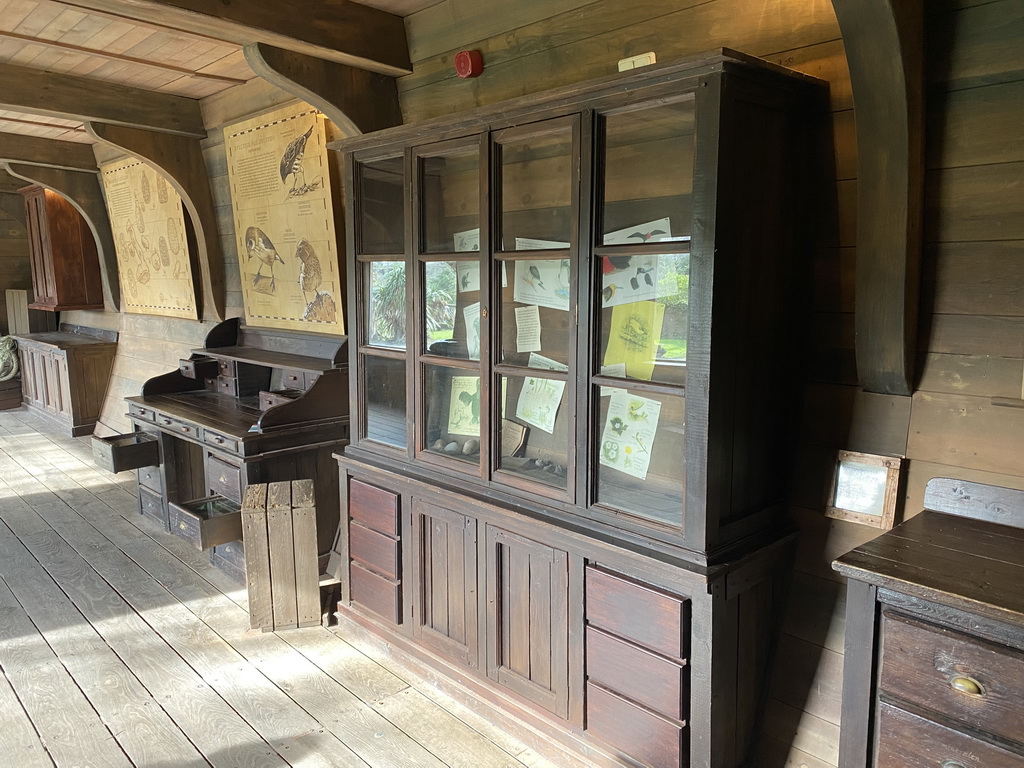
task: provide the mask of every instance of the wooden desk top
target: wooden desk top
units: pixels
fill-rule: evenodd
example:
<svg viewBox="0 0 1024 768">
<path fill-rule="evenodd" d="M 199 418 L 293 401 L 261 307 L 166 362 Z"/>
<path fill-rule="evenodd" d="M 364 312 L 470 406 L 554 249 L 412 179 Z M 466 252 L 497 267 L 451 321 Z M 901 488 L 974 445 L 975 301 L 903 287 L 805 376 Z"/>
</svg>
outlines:
<svg viewBox="0 0 1024 768">
<path fill-rule="evenodd" d="M 196 390 L 178 393 L 126 397 L 126 401 L 141 404 L 160 414 L 201 426 L 240 440 L 258 437 L 261 433 L 249 431 L 257 422 L 262 414 L 258 402 L 258 397 L 240 398 L 208 390 Z"/>
<path fill-rule="evenodd" d="M 842 575 L 883 588 L 916 596 L 922 599 L 966 610 L 998 620 L 1024 624 L 1024 530 L 1016 527 L 926 510 L 888 532 L 844 555 L 833 563 L 833 568 Z"/>
</svg>

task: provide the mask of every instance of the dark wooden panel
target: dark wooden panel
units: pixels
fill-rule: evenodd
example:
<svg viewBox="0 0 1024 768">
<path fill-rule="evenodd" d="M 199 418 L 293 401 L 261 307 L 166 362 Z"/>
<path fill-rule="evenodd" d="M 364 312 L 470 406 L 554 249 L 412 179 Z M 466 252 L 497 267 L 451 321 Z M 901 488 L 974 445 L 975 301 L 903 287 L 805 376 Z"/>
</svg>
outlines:
<svg viewBox="0 0 1024 768">
<path fill-rule="evenodd" d="M 1012 740 L 1020 739 L 1024 716 L 1024 655 L 947 629 L 910 620 L 888 612 L 882 612 L 882 655 L 879 685 L 883 692 L 920 706 L 943 711 L 949 716 L 980 730 Z M 981 686 L 976 694 L 962 692 L 953 687 L 953 682 L 967 679 Z"/>
<path fill-rule="evenodd" d="M 353 521 L 349 527 L 349 549 L 351 557 L 375 572 L 388 578 L 397 580 L 400 575 L 400 559 L 399 542 L 365 527 Z"/>
<path fill-rule="evenodd" d="M 211 454 L 207 459 L 206 472 L 210 493 L 219 494 L 236 502 L 241 503 L 241 468 L 236 465 L 229 463 Z"/>
<path fill-rule="evenodd" d="M 394 537 L 398 537 L 398 522 L 399 500 L 398 495 L 352 478 L 349 482 L 349 514 L 351 518 L 370 528 Z"/>
<path fill-rule="evenodd" d="M 160 493 L 144 488 L 139 488 L 139 502 L 141 514 L 166 528 L 167 524 L 167 519 L 162 496 Z"/>
<path fill-rule="evenodd" d="M 618 635 L 635 641 L 674 658 L 685 659 L 688 654 L 687 641 L 689 633 L 688 601 L 589 566 L 586 572 L 586 618 L 588 623 Z"/>
<path fill-rule="evenodd" d="M 688 688 L 687 684 L 688 668 L 680 663 L 672 661 L 614 637 L 590 626 L 586 632 L 586 667 L 587 677 L 600 685 L 659 713 L 678 720 L 687 720 Z"/>
<path fill-rule="evenodd" d="M 687 754 L 686 738 L 688 733 L 684 726 L 660 717 L 637 706 L 592 683 L 587 683 L 587 733 L 615 747 L 644 765 L 653 768 L 676 768 L 686 764 Z"/>
<path fill-rule="evenodd" d="M 929 171 L 925 188 L 926 224 L 925 238 L 930 242 L 949 242 L 1011 240 L 1024 240 L 1024 211 L 1019 204 L 1019 190 L 1024 182 L 1024 162 L 1008 163 Z"/>
<path fill-rule="evenodd" d="M 903 768 L 1018 768 L 1024 763 L 1024 758 L 986 742 L 905 711 L 883 702 L 879 707 L 877 764 L 881 768 L 885 766 L 899 766 Z"/>
<path fill-rule="evenodd" d="M 369 609 L 380 616 L 395 624 L 402 624 L 401 597 L 400 584 L 381 577 L 364 568 L 357 563 L 353 562 L 350 567 L 350 592 L 352 602 Z"/>
<path fill-rule="evenodd" d="M 922 275 L 924 308 L 938 314 L 956 314 L 1024 317 L 1024 297 L 1018 287 L 1021 276 L 1024 272 L 1024 249 L 1019 241 L 995 241 L 991 242 L 962 242 L 934 244 L 926 248 Z M 1024 147 L 1024 135 L 1018 143 Z"/>
</svg>

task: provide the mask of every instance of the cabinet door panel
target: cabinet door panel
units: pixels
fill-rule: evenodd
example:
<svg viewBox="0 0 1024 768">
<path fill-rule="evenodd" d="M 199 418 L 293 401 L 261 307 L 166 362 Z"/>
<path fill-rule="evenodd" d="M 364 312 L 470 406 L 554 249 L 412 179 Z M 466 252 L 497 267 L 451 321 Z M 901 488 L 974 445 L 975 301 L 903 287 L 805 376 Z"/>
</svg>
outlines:
<svg viewBox="0 0 1024 768">
<path fill-rule="evenodd" d="M 476 667 L 478 662 L 477 637 L 477 591 L 476 520 L 460 513 L 428 503 L 420 499 L 413 499 L 414 570 L 417 581 L 417 597 L 415 606 L 416 630 L 421 639 L 461 662 Z"/>
<path fill-rule="evenodd" d="M 568 701 L 568 617 L 567 613 L 568 563 L 567 553 L 492 526 L 487 526 L 487 588 L 488 592 L 487 641 L 488 675 L 519 695 L 562 717 L 567 717 Z"/>
</svg>

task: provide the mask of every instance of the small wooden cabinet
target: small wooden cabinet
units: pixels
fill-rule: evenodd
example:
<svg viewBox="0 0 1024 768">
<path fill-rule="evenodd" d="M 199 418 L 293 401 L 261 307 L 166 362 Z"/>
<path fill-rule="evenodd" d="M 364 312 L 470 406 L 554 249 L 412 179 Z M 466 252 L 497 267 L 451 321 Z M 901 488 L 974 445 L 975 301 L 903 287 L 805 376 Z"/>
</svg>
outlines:
<svg viewBox="0 0 1024 768">
<path fill-rule="evenodd" d="M 39 186 L 31 186 L 20 190 L 25 200 L 33 285 L 35 299 L 29 308 L 56 311 L 104 308 L 100 267 L 95 239 L 86 221 L 70 202 L 58 194 Z"/>
<path fill-rule="evenodd" d="M 928 483 L 924 511 L 891 531 L 839 558 L 833 567 L 850 579 L 848 591 L 840 761 L 840 768 L 1024 768 L 1024 492 L 937 477 Z"/>
<path fill-rule="evenodd" d="M 62 331 L 16 336 L 22 373 L 22 394 L 24 405 L 47 418 L 63 431 L 74 436 L 91 434 L 100 415 L 116 350 L 116 333 L 62 325 Z"/>
</svg>

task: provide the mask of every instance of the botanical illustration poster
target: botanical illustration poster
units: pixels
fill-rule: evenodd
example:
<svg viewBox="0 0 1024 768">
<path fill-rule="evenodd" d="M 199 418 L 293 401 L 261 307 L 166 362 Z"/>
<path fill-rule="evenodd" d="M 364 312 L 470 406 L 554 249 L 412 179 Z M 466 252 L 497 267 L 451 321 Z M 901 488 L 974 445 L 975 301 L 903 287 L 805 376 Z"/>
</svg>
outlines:
<svg viewBox="0 0 1024 768">
<path fill-rule="evenodd" d="M 571 276 L 570 260 L 566 259 L 559 260 L 524 260 L 515 262 L 513 297 L 516 302 L 541 306 L 567 311 L 569 310 L 569 287 Z"/>
<path fill-rule="evenodd" d="M 101 174 L 115 246 L 124 305 L 127 312 L 197 319 L 197 303 L 181 198 L 157 171 L 135 157 L 103 166 Z"/>
<path fill-rule="evenodd" d="M 451 391 L 448 424 L 448 432 L 452 434 L 479 437 L 480 433 L 480 376 L 454 376 L 451 381 Z"/>
<path fill-rule="evenodd" d="M 623 389 L 614 389 L 611 394 L 605 423 L 601 439 L 600 464 L 610 467 L 642 480 L 646 478 L 652 455 L 662 403 L 654 400 L 634 395 Z"/>
<path fill-rule="evenodd" d="M 565 382 L 556 380 L 533 377 L 526 377 L 516 407 L 516 417 L 529 424 L 537 427 L 549 433 L 553 433 L 556 416 L 562 400 Z"/>
<path fill-rule="evenodd" d="M 308 106 L 293 106 L 225 128 L 225 141 L 246 324 L 265 327 L 343 334 L 342 296 L 325 135 L 324 116 Z"/>
<path fill-rule="evenodd" d="M 665 305 L 652 301 L 643 301 L 616 306 L 612 310 L 608 341 L 603 366 L 624 364 L 626 376 L 637 379 L 650 380 L 653 375 L 663 322 L 665 309 Z"/>
</svg>

